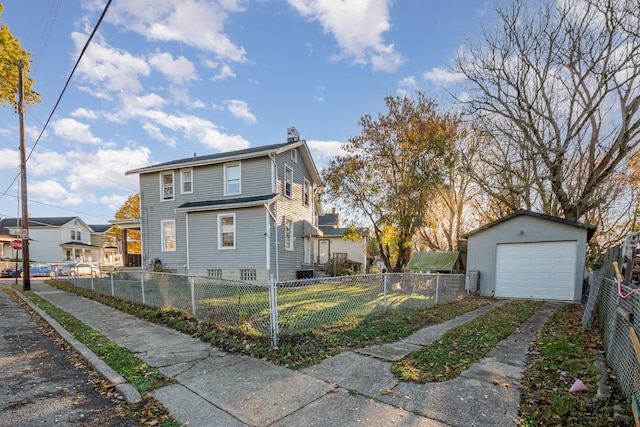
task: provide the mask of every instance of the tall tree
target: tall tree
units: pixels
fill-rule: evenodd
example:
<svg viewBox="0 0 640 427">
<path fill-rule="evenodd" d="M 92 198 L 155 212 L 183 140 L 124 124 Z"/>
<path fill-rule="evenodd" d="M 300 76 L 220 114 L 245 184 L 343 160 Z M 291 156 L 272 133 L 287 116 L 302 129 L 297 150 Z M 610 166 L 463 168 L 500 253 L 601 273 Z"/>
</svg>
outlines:
<svg viewBox="0 0 640 427">
<path fill-rule="evenodd" d="M 540 2 L 513 0 L 510 5 L 497 9 L 500 22 L 494 31 L 485 30 L 480 44 L 470 42 L 456 57 L 457 70 L 467 78 L 469 99 L 464 101 L 467 111 L 473 117 L 477 132 L 486 138 L 488 144 L 472 169 L 477 171 L 475 178 L 486 191 L 513 209 L 532 208 L 574 220 L 581 220 L 603 210 L 606 197 L 611 197 L 619 182 L 619 175 L 626 166 L 626 159 L 637 151 L 640 141 L 640 11 L 636 0 L 544 0 Z"/>
<path fill-rule="evenodd" d="M 18 79 L 19 73 L 18 64 L 22 61 L 24 68 L 24 100 L 26 104 L 31 105 L 40 101 L 40 95 L 33 90 L 34 82 L 29 76 L 31 60 L 31 54 L 21 48 L 20 43 L 12 34 L 7 26 L 2 24 L 0 19 L 0 105 L 17 105 L 18 83 Z M 5 8 L 0 2 L 0 16 Z"/>
<path fill-rule="evenodd" d="M 410 259 L 412 241 L 418 229 L 423 225 L 425 204 L 435 195 L 443 177 L 443 172 L 452 160 L 453 144 L 456 138 L 460 119 L 458 115 L 438 113 L 434 102 L 419 91 L 416 98 L 386 97 L 385 101 L 387 112 L 376 119 L 367 114 L 360 119 L 361 134 L 351 138 L 342 148 L 348 153 L 333 159 L 323 173 L 327 199 L 342 206 L 344 210 L 365 217 L 372 224 L 380 254 L 388 271 L 400 272 Z"/>
</svg>

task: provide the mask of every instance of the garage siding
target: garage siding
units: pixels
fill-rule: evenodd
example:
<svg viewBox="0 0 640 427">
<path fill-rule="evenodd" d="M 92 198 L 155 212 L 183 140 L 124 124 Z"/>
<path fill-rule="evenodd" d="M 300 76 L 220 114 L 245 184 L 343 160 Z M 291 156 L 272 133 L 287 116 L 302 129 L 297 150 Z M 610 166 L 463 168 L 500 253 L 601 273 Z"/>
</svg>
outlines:
<svg viewBox="0 0 640 427">
<path fill-rule="evenodd" d="M 555 241 L 549 242 L 498 244 L 496 248 L 496 272 L 495 297 L 573 301 L 575 296 L 575 269 L 577 253 L 577 241 Z"/>
</svg>

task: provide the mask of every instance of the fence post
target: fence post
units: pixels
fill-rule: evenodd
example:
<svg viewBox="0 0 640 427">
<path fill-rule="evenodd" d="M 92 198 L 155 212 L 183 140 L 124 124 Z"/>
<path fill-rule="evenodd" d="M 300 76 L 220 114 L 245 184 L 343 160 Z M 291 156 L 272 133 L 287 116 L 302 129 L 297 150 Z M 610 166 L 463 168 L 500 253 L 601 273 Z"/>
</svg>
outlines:
<svg viewBox="0 0 640 427">
<path fill-rule="evenodd" d="M 278 319 L 277 296 L 277 288 L 276 283 L 272 275 L 270 275 L 269 286 L 270 317 L 270 325 L 272 340 L 272 347 L 277 349 L 278 345 Z"/>
<path fill-rule="evenodd" d="M 195 291 L 194 287 L 195 278 L 192 276 L 190 276 L 190 284 L 191 298 L 192 310 L 192 314 L 195 318 L 196 316 L 196 312 L 195 295 Z"/>
<path fill-rule="evenodd" d="M 146 304 L 145 290 L 144 285 L 144 271 L 142 271 L 140 277 L 141 282 L 142 300 L 142 304 Z"/>
<path fill-rule="evenodd" d="M 115 294 L 114 287 L 114 272 L 112 271 L 110 275 L 111 289 L 112 296 L 116 295 Z"/>
<path fill-rule="evenodd" d="M 440 274 L 438 273 L 436 273 L 436 284 L 435 301 L 435 305 L 437 305 L 438 304 L 439 292 Z"/>
<path fill-rule="evenodd" d="M 383 294 L 384 310 L 386 313 L 387 305 L 387 275 L 383 273 Z"/>
<path fill-rule="evenodd" d="M 94 278 L 92 273 L 90 279 L 91 290 L 94 291 Z"/>
</svg>

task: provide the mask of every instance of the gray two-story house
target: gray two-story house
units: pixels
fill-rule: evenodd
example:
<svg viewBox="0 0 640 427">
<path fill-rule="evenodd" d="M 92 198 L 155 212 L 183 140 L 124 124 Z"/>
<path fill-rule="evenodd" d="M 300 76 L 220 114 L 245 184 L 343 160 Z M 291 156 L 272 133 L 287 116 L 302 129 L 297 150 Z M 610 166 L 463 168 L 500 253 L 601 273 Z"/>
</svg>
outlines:
<svg viewBox="0 0 640 427">
<path fill-rule="evenodd" d="M 271 275 L 278 280 L 294 279 L 300 269 L 314 259 L 312 238 L 317 232 L 317 190 L 320 184 L 319 174 L 305 142 L 294 135 L 285 143 L 256 147 L 230 152 L 186 158 L 128 171 L 127 174 L 139 174 L 141 211 L 142 261 L 145 267 L 158 266 L 181 273 L 266 283 Z"/>
</svg>

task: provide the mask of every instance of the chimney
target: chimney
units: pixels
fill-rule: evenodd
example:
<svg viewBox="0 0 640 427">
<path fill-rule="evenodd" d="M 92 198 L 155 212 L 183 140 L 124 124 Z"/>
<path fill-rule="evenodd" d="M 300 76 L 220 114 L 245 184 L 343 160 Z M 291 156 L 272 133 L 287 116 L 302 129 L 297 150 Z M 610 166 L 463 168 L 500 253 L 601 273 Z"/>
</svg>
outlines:
<svg viewBox="0 0 640 427">
<path fill-rule="evenodd" d="M 332 214 L 335 214 L 336 213 L 336 209 L 334 206 L 332 209 Z"/>
<path fill-rule="evenodd" d="M 300 140 L 300 136 L 298 130 L 294 127 L 289 127 L 287 130 L 287 143 L 296 142 Z"/>
</svg>

